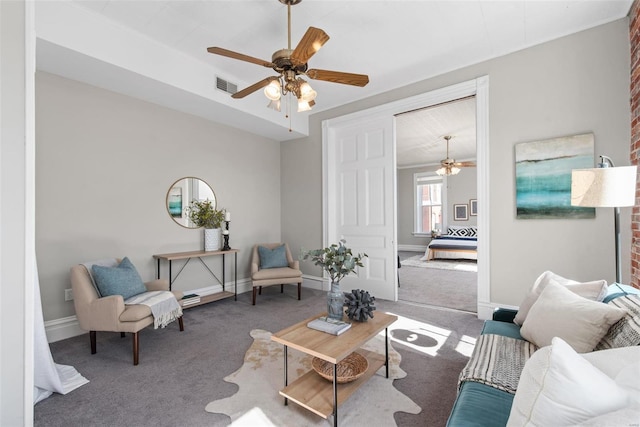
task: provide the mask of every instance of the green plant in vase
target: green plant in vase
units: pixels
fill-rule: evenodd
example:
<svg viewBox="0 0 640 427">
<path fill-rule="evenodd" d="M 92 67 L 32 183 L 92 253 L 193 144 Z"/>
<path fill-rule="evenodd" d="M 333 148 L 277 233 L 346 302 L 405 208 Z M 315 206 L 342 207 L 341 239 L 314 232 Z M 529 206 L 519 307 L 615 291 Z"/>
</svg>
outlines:
<svg viewBox="0 0 640 427">
<path fill-rule="evenodd" d="M 221 245 L 221 227 L 225 217 L 225 209 L 218 210 L 210 199 L 204 200 L 193 200 L 187 208 L 187 210 L 190 221 L 198 227 L 202 227 L 206 230 L 204 232 L 205 240 L 205 251 L 216 250 L 220 249 Z"/>
<path fill-rule="evenodd" d="M 314 264 L 321 267 L 329 276 L 331 280 L 331 287 L 327 297 L 327 314 L 329 318 L 338 319 L 342 319 L 343 313 L 344 295 L 340 290 L 340 280 L 349 275 L 356 272 L 356 267 L 363 267 L 362 259 L 369 256 L 366 253 L 354 255 L 351 249 L 345 245 L 346 241 L 342 238 L 338 244 L 333 244 L 326 248 L 307 251 L 302 253 L 301 260 L 306 260 L 310 259 Z"/>
</svg>

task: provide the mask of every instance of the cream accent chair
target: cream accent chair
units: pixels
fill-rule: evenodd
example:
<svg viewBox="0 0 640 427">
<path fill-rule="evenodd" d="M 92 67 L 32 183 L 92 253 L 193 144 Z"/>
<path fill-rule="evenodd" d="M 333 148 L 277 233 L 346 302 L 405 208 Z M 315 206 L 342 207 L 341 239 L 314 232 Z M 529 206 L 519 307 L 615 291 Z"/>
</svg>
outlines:
<svg viewBox="0 0 640 427">
<path fill-rule="evenodd" d="M 148 306 L 144 305 L 125 305 L 123 297 L 119 295 L 112 295 L 104 297 L 99 296 L 87 269 L 84 265 L 76 265 L 71 268 L 71 280 L 74 304 L 77 318 L 82 329 L 90 332 L 91 355 L 96 353 L 96 331 L 120 332 L 122 337 L 128 332 L 133 334 L 133 364 L 138 366 L 139 358 L 139 341 L 138 332 L 144 328 L 154 323 L 154 319 Z M 168 280 L 155 280 L 144 284 L 148 291 L 170 290 Z M 178 301 L 183 297 L 182 292 L 172 291 Z M 183 317 L 178 318 L 180 331 L 184 331 Z"/>
<path fill-rule="evenodd" d="M 302 273 L 299 268 L 299 261 L 292 258 L 288 244 L 284 243 L 263 243 L 254 245 L 252 254 L 251 273 L 253 292 L 252 305 L 256 304 L 256 293 L 261 294 L 262 286 L 281 285 L 281 293 L 283 293 L 283 284 L 297 284 L 297 292 L 298 300 L 301 300 L 301 295 Z M 288 267 L 260 269 L 260 260 L 258 247 L 261 246 L 273 249 L 284 244 L 285 246 L 286 257 L 288 262 Z"/>
</svg>

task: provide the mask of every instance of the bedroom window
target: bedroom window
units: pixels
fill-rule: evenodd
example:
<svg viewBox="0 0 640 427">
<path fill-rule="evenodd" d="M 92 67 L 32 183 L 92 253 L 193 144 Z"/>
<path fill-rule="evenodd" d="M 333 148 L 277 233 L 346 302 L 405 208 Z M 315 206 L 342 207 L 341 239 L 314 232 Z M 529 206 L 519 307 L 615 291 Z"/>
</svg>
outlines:
<svg viewBox="0 0 640 427">
<path fill-rule="evenodd" d="M 433 229 L 442 230 L 443 206 L 443 178 L 432 173 L 419 173 L 414 175 L 415 197 L 415 234 L 430 234 Z"/>
</svg>

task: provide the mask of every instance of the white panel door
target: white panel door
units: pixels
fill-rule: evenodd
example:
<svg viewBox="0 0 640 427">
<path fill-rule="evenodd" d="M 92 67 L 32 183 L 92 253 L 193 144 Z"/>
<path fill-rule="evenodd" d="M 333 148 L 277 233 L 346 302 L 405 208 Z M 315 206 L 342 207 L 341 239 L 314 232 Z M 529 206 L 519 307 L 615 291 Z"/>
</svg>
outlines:
<svg viewBox="0 0 640 427">
<path fill-rule="evenodd" d="M 343 237 L 355 253 L 365 253 L 369 256 L 364 261 L 364 268 L 360 268 L 357 275 L 351 275 L 341 281 L 341 290 L 362 289 L 369 291 L 371 295 L 388 300 L 397 300 L 397 267 L 395 242 L 395 162 L 393 117 L 380 117 L 373 119 L 359 119 L 326 129 L 327 133 L 325 150 L 327 195 L 326 208 L 327 221 L 326 244 L 336 243 Z"/>
</svg>

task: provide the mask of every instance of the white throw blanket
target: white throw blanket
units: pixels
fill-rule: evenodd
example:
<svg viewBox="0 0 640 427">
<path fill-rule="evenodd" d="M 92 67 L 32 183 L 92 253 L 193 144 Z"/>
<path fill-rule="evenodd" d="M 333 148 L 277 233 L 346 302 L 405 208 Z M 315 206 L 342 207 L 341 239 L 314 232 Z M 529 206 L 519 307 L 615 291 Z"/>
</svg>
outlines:
<svg viewBox="0 0 640 427">
<path fill-rule="evenodd" d="M 149 291 L 133 296 L 124 301 L 125 305 L 131 305 L 142 304 L 150 307 L 154 320 L 154 328 L 157 329 L 159 327 L 163 328 L 170 323 L 182 316 L 182 310 L 173 293 L 169 291 Z"/>
</svg>

